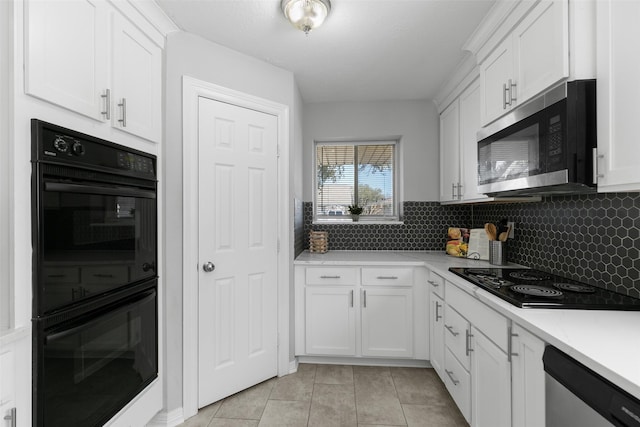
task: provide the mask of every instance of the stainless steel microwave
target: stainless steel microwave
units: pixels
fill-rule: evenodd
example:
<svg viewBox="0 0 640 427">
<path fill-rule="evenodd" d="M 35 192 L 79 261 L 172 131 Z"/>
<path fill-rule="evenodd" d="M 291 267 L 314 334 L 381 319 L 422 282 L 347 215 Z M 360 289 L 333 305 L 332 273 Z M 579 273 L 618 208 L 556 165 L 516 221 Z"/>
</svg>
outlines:
<svg viewBox="0 0 640 427">
<path fill-rule="evenodd" d="M 478 190 L 482 193 L 494 196 L 525 195 L 545 195 L 596 192 L 594 172 L 596 142 L 596 80 L 576 80 L 557 87 L 522 106 L 478 132 Z"/>
</svg>

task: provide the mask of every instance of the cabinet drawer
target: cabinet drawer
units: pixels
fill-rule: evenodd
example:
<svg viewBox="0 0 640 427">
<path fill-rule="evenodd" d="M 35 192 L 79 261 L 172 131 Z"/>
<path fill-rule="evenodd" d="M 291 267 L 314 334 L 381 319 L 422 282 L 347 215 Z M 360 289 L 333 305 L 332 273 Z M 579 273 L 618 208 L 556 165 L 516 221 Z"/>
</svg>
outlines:
<svg viewBox="0 0 640 427">
<path fill-rule="evenodd" d="M 431 288 L 431 291 L 438 295 L 439 297 L 444 298 L 445 286 L 445 281 L 443 277 L 432 271 L 431 270 L 428 282 Z"/>
<path fill-rule="evenodd" d="M 446 346 L 461 363 L 465 369 L 469 370 L 470 364 L 469 360 L 470 360 L 468 348 L 469 340 L 470 326 L 469 322 L 447 304 L 446 303 L 444 325 L 445 330 L 444 333 Z"/>
<path fill-rule="evenodd" d="M 464 417 L 469 422 L 471 413 L 471 386 L 470 375 L 458 361 L 449 350 L 445 350 L 445 374 L 443 381 Z"/>
<path fill-rule="evenodd" d="M 308 285 L 352 285 L 357 284 L 358 280 L 357 269 L 348 267 L 342 268 L 338 267 L 332 268 L 320 268 L 311 267 L 306 268 L 305 283 Z"/>
<path fill-rule="evenodd" d="M 508 330 L 508 322 L 507 318 L 501 315 L 459 288 L 451 283 L 447 281 L 445 286 L 446 288 L 446 302 L 474 326 L 481 331 L 492 341 L 504 351 L 507 352 Z"/>
<path fill-rule="evenodd" d="M 389 267 L 387 268 L 362 268 L 362 283 L 363 285 L 404 286 L 413 286 L 413 268 L 393 268 Z"/>
</svg>

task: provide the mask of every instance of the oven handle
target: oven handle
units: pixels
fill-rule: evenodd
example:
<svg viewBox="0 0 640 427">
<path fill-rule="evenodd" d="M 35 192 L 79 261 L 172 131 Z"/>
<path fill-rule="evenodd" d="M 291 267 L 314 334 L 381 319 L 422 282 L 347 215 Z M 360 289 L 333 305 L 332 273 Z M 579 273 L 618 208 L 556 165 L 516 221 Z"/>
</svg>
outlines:
<svg viewBox="0 0 640 427">
<path fill-rule="evenodd" d="M 117 308 L 117 309 L 103 313 L 98 314 L 90 321 L 69 329 L 66 329 L 60 332 L 45 336 L 45 344 L 48 344 L 53 341 L 76 333 L 83 329 L 84 329 L 97 323 L 102 318 L 102 314 L 113 316 L 129 309 L 133 305 L 146 303 L 156 297 L 156 289 L 144 292 L 148 296 L 144 297 L 139 295 L 126 302 L 126 305 Z"/>
<path fill-rule="evenodd" d="M 135 188 L 123 187 L 108 187 L 95 185 L 77 184 L 50 182 L 45 182 L 44 187 L 45 191 L 52 191 L 76 193 L 95 194 L 105 195 L 128 196 L 134 197 L 155 199 L 156 195 L 154 191 L 148 190 L 143 190 Z"/>
</svg>

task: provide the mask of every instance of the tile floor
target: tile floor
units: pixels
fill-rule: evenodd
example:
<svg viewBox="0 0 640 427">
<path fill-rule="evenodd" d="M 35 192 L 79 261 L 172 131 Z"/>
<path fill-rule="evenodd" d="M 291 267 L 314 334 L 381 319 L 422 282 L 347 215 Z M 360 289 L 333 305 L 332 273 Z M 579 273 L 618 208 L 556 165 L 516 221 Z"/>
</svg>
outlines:
<svg viewBox="0 0 640 427">
<path fill-rule="evenodd" d="M 186 427 L 285 426 L 354 426 L 358 427 L 383 426 L 469 427 L 433 369 L 304 364 L 300 364 L 296 373 L 280 378 L 274 378 L 201 409 L 197 415 L 187 420 L 182 426 Z"/>
</svg>

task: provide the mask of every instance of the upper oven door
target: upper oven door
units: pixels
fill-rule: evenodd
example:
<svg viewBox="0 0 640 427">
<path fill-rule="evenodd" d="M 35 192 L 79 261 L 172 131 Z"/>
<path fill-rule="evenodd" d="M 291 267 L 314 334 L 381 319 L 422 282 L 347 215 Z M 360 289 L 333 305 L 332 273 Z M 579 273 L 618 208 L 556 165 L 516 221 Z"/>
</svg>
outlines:
<svg viewBox="0 0 640 427">
<path fill-rule="evenodd" d="M 478 142 L 478 181 L 480 193 L 489 194 L 564 184 L 568 182 L 567 161 L 566 98 L 516 123 L 501 131 Z"/>
<path fill-rule="evenodd" d="M 45 177 L 40 185 L 37 248 L 40 258 L 36 294 L 36 312 L 41 315 L 56 309 L 156 276 L 156 194 L 154 189 Z"/>
</svg>

